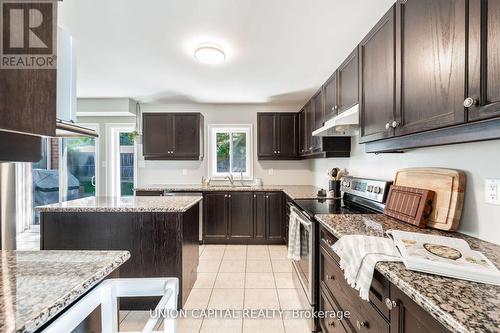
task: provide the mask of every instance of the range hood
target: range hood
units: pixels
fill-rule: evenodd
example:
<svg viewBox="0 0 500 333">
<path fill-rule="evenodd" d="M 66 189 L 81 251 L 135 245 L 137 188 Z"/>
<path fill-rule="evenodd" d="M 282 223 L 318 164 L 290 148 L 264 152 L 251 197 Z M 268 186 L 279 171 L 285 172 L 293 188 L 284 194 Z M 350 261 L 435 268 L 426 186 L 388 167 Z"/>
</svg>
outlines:
<svg viewBox="0 0 500 333">
<path fill-rule="evenodd" d="M 81 136 L 99 137 L 96 131 L 77 125 L 71 122 L 64 121 L 60 119 L 56 119 L 56 137 L 83 137 Z"/>
<path fill-rule="evenodd" d="M 327 121 L 326 121 L 322 127 L 312 132 L 312 136 L 354 136 L 358 134 L 359 124 L 359 104 L 356 105 Z"/>
</svg>

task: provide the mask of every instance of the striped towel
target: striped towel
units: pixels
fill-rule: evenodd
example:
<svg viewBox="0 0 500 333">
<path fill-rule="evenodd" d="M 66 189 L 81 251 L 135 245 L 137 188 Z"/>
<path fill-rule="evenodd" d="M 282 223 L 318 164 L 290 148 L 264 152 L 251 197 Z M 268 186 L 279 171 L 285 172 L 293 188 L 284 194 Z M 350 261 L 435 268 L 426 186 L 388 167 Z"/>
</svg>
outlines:
<svg viewBox="0 0 500 333">
<path fill-rule="evenodd" d="M 288 242 L 288 259 L 294 260 L 296 261 L 300 260 L 300 248 L 301 244 L 300 233 L 300 228 L 299 215 L 295 211 L 291 210 L 290 213 L 289 227 Z"/>
<path fill-rule="evenodd" d="M 369 301 L 369 292 L 373 277 L 375 265 L 380 261 L 402 261 L 401 257 L 392 240 L 387 238 L 373 236 L 351 235 L 347 235 L 340 238 L 332 247 L 333 251 L 340 257 L 340 267 L 344 272 L 345 278 L 350 286 L 359 291 L 360 297 L 364 300 Z"/>
</svg>

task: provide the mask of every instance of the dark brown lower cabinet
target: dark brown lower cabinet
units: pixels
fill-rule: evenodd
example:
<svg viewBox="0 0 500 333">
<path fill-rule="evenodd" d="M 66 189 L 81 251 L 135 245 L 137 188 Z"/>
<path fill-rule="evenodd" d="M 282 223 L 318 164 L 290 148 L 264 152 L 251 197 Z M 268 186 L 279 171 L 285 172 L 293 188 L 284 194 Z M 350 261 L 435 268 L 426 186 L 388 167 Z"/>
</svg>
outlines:
<svg viewBox="0 0 500 333">
<path fill-rule="evenodd" d="M 391 332 L 402 333 L 444 333 L 449 331 L 445 328 L 433 318 L 399 289 L 393 285 L 391 285 L 391 299 L 395 301 L 397 305 L 391 312 Z"/>
<path fill-rule="evenodd" d="M 349 311 L 349 317 L 341 321 L 328 319 L 320 320 L 320 324 L 324 332 L 346 332 L 407 333 L 435 333 L 448 332 L 448 330 L 377 271 L 375 271 L 369 294 L 369 302 L 362 300 L 357 291 L 348 285 L 338 262 L 339 258 L 331 249 L 331 245 L 337 240 L 330 232 L 321 227 L 320 232 L 321 237 L 320 244 L 319 272 L 320 280 L 320 311 Z M 393 302 L 394 306 L 388 307 L 386 302 Z"/>
<path fill-rule="evenodd" d="M 249 240 L 253 238 L 254 233 L 253 222 L 254 222 L 253 215 L 253 192 L 235 192 L 228 193 L 228 204 L 229 212 L 228 216 L 229 220 L 229 238 L 233 240 Z"/>
<path fill-rule="evenodd" d="M 203 207 L 204 207 L 203 230 L 203 239 L 207 242 L 211 240 L 226 240 L 228 232 L 227 211 L 226 205 L 227 197 L 227 193 L 218 193 L 206 193 L 204 196 L 204 202 Z"/>
<path fill-rule="evenodd" d="M 203 241 L 206 243 L 215 243 L 222 244 L 226 243 L 237 244 L 279 244 L 284 243 L 284 204 L 282 192 L 255 192 L 232 191 L 228 192 L 207 192 L 204 196 Z"/>
<path fill-rule="evenodd" d="M 254 198 L 254 206 L 253 210 L 254 210 L 253 214 L 254 220 L 254 241 L 265 241 L 266 237 L 266 192 L 255 192 L 253 196 Z"/>
<path fill-rule="evenodd" d="M 282 192 L 267 192 L 266 195 L 266 216 L 267 236 L 267 240 L 272 241 L 283 241 L 284 237 L 283 238 L 284 225 L 283 221 L 284 215 L 284 198 Z"/>
</svg>

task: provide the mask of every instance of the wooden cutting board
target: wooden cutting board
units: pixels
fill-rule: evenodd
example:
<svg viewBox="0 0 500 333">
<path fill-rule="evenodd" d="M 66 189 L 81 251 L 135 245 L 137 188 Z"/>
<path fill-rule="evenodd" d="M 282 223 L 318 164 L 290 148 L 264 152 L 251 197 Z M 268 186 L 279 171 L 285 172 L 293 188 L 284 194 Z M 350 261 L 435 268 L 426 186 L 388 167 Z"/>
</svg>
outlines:
<svg viewBox="0 0 500 333">
<path fill-rule="evenodd" d="M 385 207 L 384 214 L 395 218 L 418 227 L 423 228 L 427 225 L 429 216 L 432 211 L 432 205 L 434 197 L 434 192 L 424 189 L 396 185 L 392 185 L 390 188 L 387 200 Z"/>
<path fill-rule="evenodd" d="M 457 229 L 461 219 L 466 181 L 466 176 L 464 172 L 458 170 L 439 168 L 410 168 L 400 170 L 396 173 L 394 185 L 419 188 L 429 190 L 434 192 L 433 209 L 429 217 L 427 226 L 437 229 L 449 231 L 453 231 Z"/>
</svg>

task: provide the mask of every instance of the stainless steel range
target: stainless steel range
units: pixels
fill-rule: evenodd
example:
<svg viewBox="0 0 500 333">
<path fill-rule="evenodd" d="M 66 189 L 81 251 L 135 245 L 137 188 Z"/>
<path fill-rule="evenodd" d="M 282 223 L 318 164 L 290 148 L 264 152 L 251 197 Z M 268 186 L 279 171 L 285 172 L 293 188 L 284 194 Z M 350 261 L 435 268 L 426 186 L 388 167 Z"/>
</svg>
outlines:
<svg viewBox="0 0 500 333">
<path fill-rule="evenodd" d="M 319 286 L 316 285 L 319 278 L 318 262 L 319 258 L 319 224 L 313 217 L 318 214 L 361 214 L 382 213 L 391 182 L 378 180 L 352 177 L 345 177 L 341 180 L 343 199 L 312 199 L 296 200 L 288 204 L 291 212 L 297 213 L 300 226 L 297 230 L 300 234 L 300 259 L 292 262 L 293 266 L 293 280 L 299 292 L 303 309 L 314 311 L 318 309 Z M 317 320 L 313 318 L 308 321 L 310 329 L 314 332 L 319 330 L 319 325 Z"/>
</svg>

